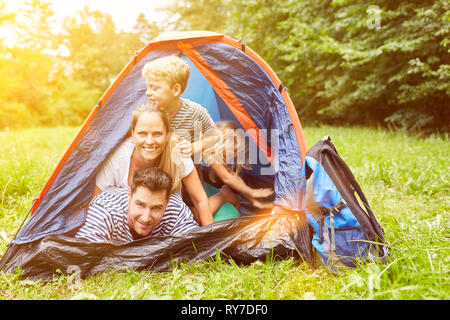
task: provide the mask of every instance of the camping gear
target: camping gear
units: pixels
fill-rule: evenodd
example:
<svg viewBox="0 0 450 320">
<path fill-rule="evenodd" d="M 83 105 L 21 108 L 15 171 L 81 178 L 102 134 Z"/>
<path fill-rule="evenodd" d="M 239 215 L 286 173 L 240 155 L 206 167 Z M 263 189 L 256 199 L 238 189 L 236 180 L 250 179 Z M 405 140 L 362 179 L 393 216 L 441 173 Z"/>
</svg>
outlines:
<svg viewBox="0 0 450 320">
<path fill-rule="evenodd" d="M 241 42 L 219 33 L 199 31 L 195 32 L 174 32 L 162 35 L 149 43 L 128 63 L 101 98 L 87 118 L 40 193 L 33 203 L 29 213 L 0 261 L 0 270 L 14 272 L 18 266 L 24 270 L 23 276 L 47 277 L 58 269 L 65 273 L 63 266 L 76 265 L 86 269 L 83 274 L 89 275 L 111 268 L 129 268 L 142 269 L 170 265 L 171 257 L 192 260 L 206 259 L 215 255 L 218 249 L 237 261 L 250 262 L 264 257 L 267 252 L 284 257 L 288 253 L 301 256 L 306 262 L 311 260 L 310 230 L 303 212 L 301 167 L 306 154 L 306 147 L 301 126 L 295 109 L 286 90 L 270 67 L 253 51 Z M 94 190 L 96 173 L 101 164 L 128 133 L 132 110 L 147 101 L 145 80 L 141 73 L 143 66 L 148 62 L 169 55 L 177 55 L 186 61 L 191 67 L 190 77 L 183 97 L 199 103 L 207 109 L 214 121 L 231 120 L 240 125 L 248 135 L 251 144 L 258 152 L 257 161 L 244 179 L 252 186 L 273 186 L 275 192 L 274 209 L 271 214 L 248 216 L 225 220 L 209 226 L 201 227 L 199 231 L 185 236 L 173 236 L 145 239 L 125 245 L 109 244 L 87 244 L 71 237 L 84 222 L 86 215 L 86 206 Z"/>
<path fill-rule="evenodd" d="M 322 140 L 318 142 L 308 150 L 302 170 L 303 176 L 306 181 L 304 193 L 305 211 L 308 220 L 314 231 L 312 243 L 324 265 L 329 266 L 331 270 L 335 271 L 342 267 L 354 267 L 357 259 L 366 260 L 384 260 L 388 254 L 388 248 L 384 239 L 384 231 L 376 219 L 363 192 L 350 169 L 339 155 L 328 135 Z M 362 204 L 357 200 L 358 196 Z"/>
</svg>

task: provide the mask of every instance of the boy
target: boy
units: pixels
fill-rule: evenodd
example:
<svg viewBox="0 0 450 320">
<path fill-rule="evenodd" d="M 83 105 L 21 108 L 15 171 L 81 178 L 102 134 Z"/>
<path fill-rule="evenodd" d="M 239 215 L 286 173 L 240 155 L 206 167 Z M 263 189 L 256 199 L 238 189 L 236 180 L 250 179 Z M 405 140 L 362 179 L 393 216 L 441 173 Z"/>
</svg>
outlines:
<svg viewBox="0 0 450 320">
<path fill-rule="evenodd" d="M 188 64 L 180 58 L 176 56 L 169 56 L 157 59 L 146 64 L 141 71 L 146 80 L 146 85 L 147 89 L 146 94 L 150 101 L 154 101 L 164 110 L 168 113 L 170 121 L 171 130 L 177 140 L 177 145 L 183 155 L 189 157 L 196 155 L 193 162 L 198 164 L 201 157 L 202 150 L 216 142 L 219 136 L 214 122 L 206 109 L 199 104 L 189 100 L 180 97 L 186 87 L 189 78 L 190 68 Z"/>
</svg>

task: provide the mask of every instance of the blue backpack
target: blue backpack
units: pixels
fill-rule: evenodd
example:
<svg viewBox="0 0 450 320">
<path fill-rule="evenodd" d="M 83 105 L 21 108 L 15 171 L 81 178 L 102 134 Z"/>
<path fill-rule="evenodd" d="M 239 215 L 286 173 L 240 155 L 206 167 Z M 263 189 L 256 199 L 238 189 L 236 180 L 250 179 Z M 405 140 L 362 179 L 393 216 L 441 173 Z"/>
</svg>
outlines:
<svg viewBox="0 0 450 320">
<path fill-rule="evenodd" d="M 328 266 L 333 271 L 342 267 L 354 267 L 357 260 L 380 260 L 384 263 L 386 258 L 389 254 L 387 244 L 384 239 L 384 231 L 376 219 L 369 205 L 365 196 L 350 169 L 341 158 L 328 136 L 308 150 L 302 169 L 303 185 L 303 203 L 308 221 L 313 230 L 312 244 L 324 265 Z"/>
</svg>

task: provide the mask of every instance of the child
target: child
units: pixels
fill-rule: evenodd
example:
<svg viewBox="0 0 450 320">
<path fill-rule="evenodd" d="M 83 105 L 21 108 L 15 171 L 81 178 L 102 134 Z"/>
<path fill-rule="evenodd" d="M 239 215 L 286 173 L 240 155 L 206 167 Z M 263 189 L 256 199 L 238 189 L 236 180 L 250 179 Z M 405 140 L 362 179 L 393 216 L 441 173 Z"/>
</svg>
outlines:
<svg viewBox="0 0 450 320">
<path fill-rule="evenodd" d="M 248 148 L 243 135 L 239 135 L 237 130 L 240 129 L 233 121 L 221 121 L 216 124 L 220 137 L 219 142 L 212 147 L 204 151 L 204 164 L 210 167 L 213 175 L 210 174 L 210 181 L 217 182 L 217 178 L 225 185 L 229 186 L 233 190 L 239 193 L 250 202 L 252 206 L 258 209 L 270 209 L 273 205 L 271 201 L 263 201 L 263 199 L 273 195 L 273 189 L 269 188 L 253 188 L 247 185 L 243 179 L 239 175 L 242 168 L 248 169 L 245 163 L 245 159 Z M 231 168 L 227 165 L 231 164 Z"/>
<path fill-rule="evenodd" d="M 205 148 L 215 143 L 218 138 L 214 122 L 206 109 L 199 104 L 184 98 L 179 97 L 186 88 L 190 72 L 190 68 L 188 64 L 180 58 L 176 56 L 169 56 L 153 60 L 145 65 L 142 70 L 142 75 L 145 77 L 147 90 L 146 94 L 150 101 L 154 101 L 159 105 L 162 110 L 166 111 L 170 120 L 170 128 L 172 132 L 176 137 L 178 147 L 183 155 L 190 157 L 201 152 Z"/>
</svg>

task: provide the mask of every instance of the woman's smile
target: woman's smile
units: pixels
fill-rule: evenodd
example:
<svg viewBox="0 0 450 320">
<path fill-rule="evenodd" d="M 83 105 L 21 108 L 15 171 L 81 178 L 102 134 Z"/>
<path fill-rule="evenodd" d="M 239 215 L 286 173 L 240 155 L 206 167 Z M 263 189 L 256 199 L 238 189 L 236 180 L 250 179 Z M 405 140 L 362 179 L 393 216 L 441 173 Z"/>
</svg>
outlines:
<svg viewBox="0 0 450 320">
<path fill-rule="evenodd" d="M 163 152 L 168 138 L 168 134 L 160 115 L 157 113 L 142 113 L 139 117 L 132 134 L 137 154 L 136 155 L 140 161 L 147 163 L 147 165 L 153 165 L 152 162 L 157 161 Z"/>
<path fill-rule="evenodd" d="M 157 150 L 157 147 L 143 147 L 144 150 L 151 153 L 152 152 L 153 152 Z"/>
</svg>

